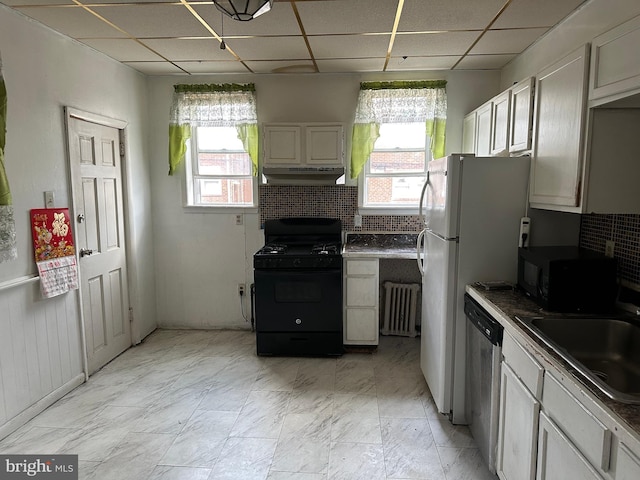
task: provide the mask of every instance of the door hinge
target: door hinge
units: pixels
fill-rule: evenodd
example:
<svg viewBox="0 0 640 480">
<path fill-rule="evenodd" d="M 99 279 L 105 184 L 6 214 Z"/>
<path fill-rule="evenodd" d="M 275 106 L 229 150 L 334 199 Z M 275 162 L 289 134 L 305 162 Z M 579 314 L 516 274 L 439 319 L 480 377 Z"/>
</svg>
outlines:
<svg viewBox="0 0 640 480">
<path fill-rule="evenodd" d="M 134 319 L 133 309 L 131 306 L 129 309 L 129 322 L 132 323 L 133 323 Z"/>
<path fill-rule="evenodd" d="M 120 142 L 120 156 L 124 156 L 125 154 L 125 147 L 124 142 Z"/>
</svg>

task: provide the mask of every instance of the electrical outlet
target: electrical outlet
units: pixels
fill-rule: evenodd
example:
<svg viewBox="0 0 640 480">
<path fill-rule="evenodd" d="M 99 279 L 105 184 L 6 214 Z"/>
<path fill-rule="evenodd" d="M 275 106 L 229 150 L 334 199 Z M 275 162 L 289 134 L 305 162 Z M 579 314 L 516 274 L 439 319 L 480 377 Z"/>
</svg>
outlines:
<svg viewBox="0 0 640 480">
<path fill-rule="evenodd" d="M 360 214 L 356 214 L 355 216 L 354 214 L 354 227 L 362 227 L 362 217 Z"/>
<path fill-rule="evenodd" d="M 607 240 L 605 244 L 605 255 L 608 257 L 614 257 L 614 252 L 615 242 L 611 240 Z"/>
<path fill-rule="evenodd" d="M 241 297 L 242 296 L 245 294 L 245 284 L 241 283 L 239 284 L 238 285 L 238 293 Z"/>
<path fill-rule="evenodd" d="M 237 214 L 235 218 L 235 224 L 238 225 L 242 225 L 243 223 L 243 215 L 241 214 Z"/>
</svg>

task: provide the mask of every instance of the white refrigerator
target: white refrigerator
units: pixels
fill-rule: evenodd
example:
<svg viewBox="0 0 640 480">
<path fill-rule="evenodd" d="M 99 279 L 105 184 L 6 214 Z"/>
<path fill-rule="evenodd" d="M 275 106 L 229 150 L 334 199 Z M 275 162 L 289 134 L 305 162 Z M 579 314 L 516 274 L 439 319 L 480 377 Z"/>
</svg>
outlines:
<svg viewBox="0 0 640 480">
<path fill-rule="evenodd" d="M 457 154 L 430 161 L 420 205 L 425 227 L 418 238 L 418 262 L 422 275 L 422 317 L 420 362 L 422 370 L 439 412 L 448 415 L 453 424 L 465 424 L 465 374 L 466 320 L 464 312 L 465 285 L 478 281 L 503 281 L 516 282 L 520 220 L 526 213 L 527 191 L 530 161 L 528 157 L 479 157 Z"/>
</svg>

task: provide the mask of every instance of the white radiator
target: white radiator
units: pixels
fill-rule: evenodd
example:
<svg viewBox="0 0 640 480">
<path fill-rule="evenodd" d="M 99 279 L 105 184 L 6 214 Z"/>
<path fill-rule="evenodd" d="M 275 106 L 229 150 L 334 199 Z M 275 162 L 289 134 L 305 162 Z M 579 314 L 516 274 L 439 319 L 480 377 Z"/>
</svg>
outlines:
<svg viewBox="0 0 640 480">
<path fill-rule="evenodd" d="M 407 284 L 388 282 L 384 282 L 385 292 L 385 299 L 383 325 L 380 332 L 384 335 L 396 335 L 414 337 L 417 335 L 416 328 L 416 320 L 418 304 L 418 293 L 420 288 L 419 284 Z"/>
</svg>

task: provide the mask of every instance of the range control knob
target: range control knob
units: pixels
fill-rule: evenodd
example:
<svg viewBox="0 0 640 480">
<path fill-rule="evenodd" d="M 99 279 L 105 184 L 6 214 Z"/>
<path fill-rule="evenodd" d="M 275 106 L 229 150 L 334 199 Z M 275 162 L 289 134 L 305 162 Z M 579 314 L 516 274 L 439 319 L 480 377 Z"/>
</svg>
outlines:
<svg viewBox="0 0 640 480">
<path fill-rule="evenodd" d="M 302 320 L 299 318 L 298 317 L 295 321 L 295 322 L 297 325 L 301 325 L 302 324 Z"/>
</svg>

